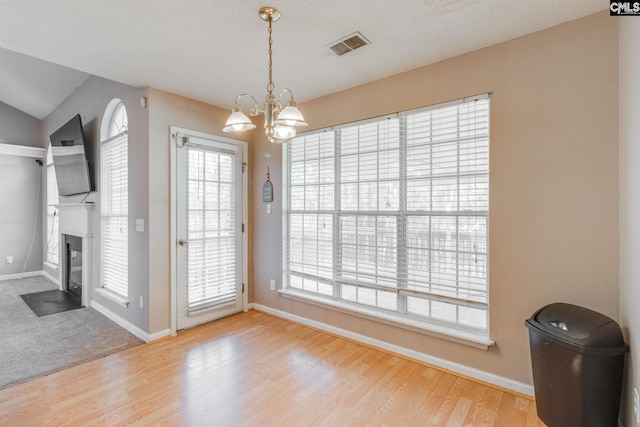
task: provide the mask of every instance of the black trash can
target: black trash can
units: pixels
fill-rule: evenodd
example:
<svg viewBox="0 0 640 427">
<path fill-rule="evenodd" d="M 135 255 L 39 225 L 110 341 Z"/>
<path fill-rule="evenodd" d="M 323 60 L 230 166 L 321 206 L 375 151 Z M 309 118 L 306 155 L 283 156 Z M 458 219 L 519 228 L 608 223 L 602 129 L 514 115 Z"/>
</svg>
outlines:
<svg viewBox="0 0 640 427">
<path fill-rule="evenodd" d="M 525 323 L 529 331 L 532 366 L 537 412 L 540 419 L 550 427 L 560 427 L 617 426 L 623 375 L 624 358 L 628 348 L 624 341 L 619 325 L 609 317 L 585 308 L 565 303 L 554 303 L 539 309 Z"/>
</svg>

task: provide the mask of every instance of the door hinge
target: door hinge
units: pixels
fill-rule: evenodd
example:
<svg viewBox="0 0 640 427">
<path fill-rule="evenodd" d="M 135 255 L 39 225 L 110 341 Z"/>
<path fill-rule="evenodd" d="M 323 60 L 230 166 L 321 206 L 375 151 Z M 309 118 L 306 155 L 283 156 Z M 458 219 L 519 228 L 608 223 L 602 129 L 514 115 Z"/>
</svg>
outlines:
<svg viewBox="0 0 640 427">
<path fill-rule="evenodd" d="M 246 232 L 245 231 L 245 225 L 243 222 L 242 227 L 242 233 Z"/>
<path fill-rule="evenodd" d="M 242 283 L 242 293 L 246 292 L 245 291 L 245 285 L 246 284 Z"/>
<path fill-rule="evenodd" d="M 247 165 L 248 164 L 243 162 L 242 165 L 242 173 L 246 172 L 245 171 L 245 168 Z"/>
</svg>

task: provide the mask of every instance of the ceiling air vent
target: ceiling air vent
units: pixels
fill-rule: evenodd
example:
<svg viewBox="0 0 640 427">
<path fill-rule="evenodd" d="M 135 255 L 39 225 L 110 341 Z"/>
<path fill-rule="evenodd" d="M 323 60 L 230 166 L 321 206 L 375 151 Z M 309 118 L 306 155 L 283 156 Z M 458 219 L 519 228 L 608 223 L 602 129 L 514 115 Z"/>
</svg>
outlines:
<svg viewBox="0 0 640 427">
<path fill-rule="evenodd" d="M 358 32 L 354 32 L 356 33 L 351 34 L 336 42 L 329 46 L 330 49 L 339 56 L 352 51 L 366 45 L 371 43 Z"/>
</svg>

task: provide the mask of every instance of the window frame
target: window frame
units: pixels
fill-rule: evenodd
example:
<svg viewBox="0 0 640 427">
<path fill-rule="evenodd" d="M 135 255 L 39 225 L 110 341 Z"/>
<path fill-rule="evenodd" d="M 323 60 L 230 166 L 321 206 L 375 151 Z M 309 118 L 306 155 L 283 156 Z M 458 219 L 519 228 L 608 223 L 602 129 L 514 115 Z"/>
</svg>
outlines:
<svg viewBox="0 0 640 427">
<path fill-rule="evenodd" d="M 489 309 L 489 223 L 488 190 L 489 174 L 488 160 L 490 134 L 489 130 L 490 92 L 450 102 L 305 133 L 300 135 L 290 143 L 283 144 L 283 288 L 279 291 L 282 295 L 316 305 L 327 307 L 358 316 L 451 340 L 484 349 L 495 344 L 490 338 Z M 396 234 L 397 264 L 406 267 L 408 256 L 407 244 L 398 244 L 398 240 L 405 241 L 408 235 L 406 226 L 408 218 L 421 216 L 431 218 L 441 215 L 457 218 L 470 212 L 460 211 L 436 213 L 409 209 L 406 201 L 407 173 L 407 116 L 426 111 L 433 111 L 477 100 L 486 100 L 486 200 L 487 208 L 485 212 L 474 211 L 469 216 L 484 218 L 485 230 L 484 236 L 486 261 L 485 268 L 485 302 L 467 301 L 469 307 L 486 307 L 486 329 L 476 328 L 459 323 L 459 307 L 466 305 L 461 299 L 431 294 L 427 301 L 456 302 L 456 323 L 418 316 L 407 312 L 407 302 L 409 297 L 416 295 L 424 297 L 421 293 L 407 286 L 406 271 L 399 271 L 395 277 L 396 284 L 392 291 L 397 294 L 397 307 L 393 310 L 374 308 L 344 300 L 340 294 L 342 285 L 357 285 L 364 288 L 385 291 L 391 288 L 374 284 L 353 283 L 341 277 L 342 269 L 340 265 L 343 235 L 340 230 L 341 219 L 350 216 L 357 218 L 371 216 L 376 218 L 380 216 L 395 217 L 398 230 Z M 398 143 L 397 176 L 400 198 L 398 209 L 380 210 L 379 202 L 376 209 L 366 210 L 343 211 L 340 196 L 342 182 L 340 174 L 345 173 L 340 164 L 343 159 L 341 151 L 341 131 L 370 123 L 380 123 L 386 119 L 398 119 Z M 292 286 L 289 265 L 290 258 L 289 243 L 292 215 L 330 215 L 332 219 L 332 277 L 319 280 L 317 276 L 309 277 L 326 283 L 332 287 L 331 295 L 324 293 L 305 291 L 303 285 Z M 328 132 L 333 133 L 333 149 L 334 173 L 333 177 L 334 201 L 333 209 L 292 210 L 292 193 L 296 191 L 295 184 L 291 183 L 291 144 L 300 139 Z M 460 157 L 458 154 L 458 171 L 455 177 L 460 178 Z M 456 237 L 460 222 L 456 218 Z M 305 277 L 304 272 L 293 275 Z M 456 254 L 456 268 L 460 266 Z M 376 178 L 375 183 L 380 184 L 380 180 Z M 455 143 L 461 144 L 459 137 Z M 461 196 L 458 196 L 458 209 Z M 378 156 L 382 151 L 377 149 Z M 305 166 L 304 170 L 312 169 Z M 458 245 L 455 252 L 459 253 Z"/>
<path fill-rule="evenodd" d="M 100 264 L 100 288 L 96 290 L 101 294 L 126 307 L 129 303 L 128 256 L 129 234 L 129 201 L 128 128 L 128 118 L 125 105 L 121 100 L 115 99 L 109 105 L 104 115 L 101 131 L 100 154 L 100 228 L 101 232 L 100 247 L 101 251 Z M 124 150 L 125 158 L 112 165 L 106 165 L 107 150 L 115 149 Z M 105 260 L 108 245 L 124 252 L 124 256 L 120 253 L 111 253 L 112 257 L 120 258 L 120 269 L 116 266 L 108 266 Z M 106 180 L 106 173 L 113 173 L 117 168 L 119 174 L 116 178 L 126 182 L 126 188 L 114 191 L 114 186 Z M 125 225 L 119 228 L 125 232 L 118 238 L 108 239 L 108 233 L 105 229 L 119 221 Z M 111 202 L 115 199 L 126 204 L 124 213 L 120 209 L 115 213 L 112 206 L 107 206 L 105 197 L 110 197 Z M 111 284 L 113 276 L 125 283 L 117 284 Z M 106 276 L 110 277 L 109 281 Z"/>
<path fill-rule="evenodd" d="M 47 152 L 46 172 L 47 186 L 47 222 L 45 248 L 45 262 L 57 268 L 60 263 L 59 244 L 60 240 L 59 223 L 59 209 L 55 206 L 59 204 L 59 196 L 57 186 L 57 182 L 52 153 L 52 147 L 50 143 Z M 55 242 L 54 249 L 51 249 L 51 242 Z"/>
</svg>

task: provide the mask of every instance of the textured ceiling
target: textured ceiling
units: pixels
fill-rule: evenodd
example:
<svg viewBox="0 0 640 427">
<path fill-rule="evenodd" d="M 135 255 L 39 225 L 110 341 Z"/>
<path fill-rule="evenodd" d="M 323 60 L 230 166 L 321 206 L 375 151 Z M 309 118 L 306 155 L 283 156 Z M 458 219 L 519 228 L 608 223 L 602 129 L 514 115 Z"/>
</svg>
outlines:
<svg viewBox="0 0 640 427">
<path fill-rule="evenodd" d="M 238 93 L 249 92 L 261 100 L 266 92 L 267 76 L 267 24 L 256 15 L 261 6 L 272 5 L 281 11 L 282 17 L 273 27 L 274 81 L 277 93 L 286 87 L 292 89 L 299 103 L 537 31 L 606 9 L 608 4 L 601 0 L 332 0 L 280 0 L 271 4 L 261 0 L 226 1 L 216 0 L 88 0 L 82 1 L 0 0 L 0 48 L 30 56 L 82 72 L 73 71 L 47 64 L 35 66 L 28 58 L 0 51 L 0 100 L 41 119 L 61 101 L 59 91 L 65 89 L 70 93 L 90 74 L 136 86 L 152 86 L 229 109 Z M 356 31 L 361 33 L 373 44 L 339 57 L 327 46 Z M 35 89 L 29 89 L 29 80 L 36 82 Z"/>
</svg>

